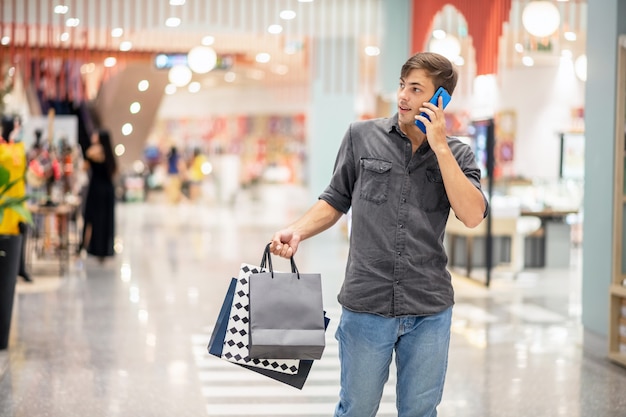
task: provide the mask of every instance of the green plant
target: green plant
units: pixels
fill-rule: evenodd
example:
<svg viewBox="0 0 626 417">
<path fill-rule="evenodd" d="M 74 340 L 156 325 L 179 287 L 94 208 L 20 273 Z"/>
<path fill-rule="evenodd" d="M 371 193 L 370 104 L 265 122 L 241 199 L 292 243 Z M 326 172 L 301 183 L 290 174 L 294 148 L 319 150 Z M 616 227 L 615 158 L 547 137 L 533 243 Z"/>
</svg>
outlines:
<svg viewBox="0 0 626 417">
<path fill-rule="evenodd" d="M 6 168 L 0 165 L 0 224 L 2 223 L 6 210 L 12 210 L 17 213 L 19 217 L 29 224 L 33 223 L 31 214 L 23 203 L 28 199 L 27 195 L 19 197 L 11 196 L 7 195 L 10 189 L 18 183 L 22 178 L 11 180 L 10 175 L 10 171 Z"/>
</svg>

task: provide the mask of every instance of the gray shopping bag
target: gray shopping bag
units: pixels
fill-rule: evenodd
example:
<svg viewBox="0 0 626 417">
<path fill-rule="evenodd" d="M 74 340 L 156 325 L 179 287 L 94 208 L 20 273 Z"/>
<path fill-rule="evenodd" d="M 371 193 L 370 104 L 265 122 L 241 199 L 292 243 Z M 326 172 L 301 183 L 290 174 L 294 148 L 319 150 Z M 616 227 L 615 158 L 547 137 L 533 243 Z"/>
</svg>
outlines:
<svg viewBox="0 0 626 417">
<path fill-rule="evenodd" d="M 251 358 L 298 359 L 309 359 L 316 360 L 321 358 L 325 345 L 325 327 L 320 274 L 304 274 L 299 272 L 292 257 L 291 261 L 292 273 L 273 272 L 269 248 L 267 244 L 260 268 L 267 266 L 270 271 L 250 274 L 250 296 L 249 354 Z"/>
</svg>

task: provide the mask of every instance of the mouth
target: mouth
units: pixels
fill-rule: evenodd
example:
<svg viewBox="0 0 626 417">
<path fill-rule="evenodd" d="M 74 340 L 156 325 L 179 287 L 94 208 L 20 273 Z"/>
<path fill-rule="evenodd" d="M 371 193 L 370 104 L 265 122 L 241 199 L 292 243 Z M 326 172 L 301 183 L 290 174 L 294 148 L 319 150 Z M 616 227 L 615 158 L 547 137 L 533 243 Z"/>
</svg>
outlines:
<svg viewBox="0 0 626 417">
<path fill-rule="evenodd" d="M 398 107 L 399 111 L 403 113 L 405 113 L 411 111 L 411 108 L 405 106 L 401 104 L 399 104 Z"/>
</svg>

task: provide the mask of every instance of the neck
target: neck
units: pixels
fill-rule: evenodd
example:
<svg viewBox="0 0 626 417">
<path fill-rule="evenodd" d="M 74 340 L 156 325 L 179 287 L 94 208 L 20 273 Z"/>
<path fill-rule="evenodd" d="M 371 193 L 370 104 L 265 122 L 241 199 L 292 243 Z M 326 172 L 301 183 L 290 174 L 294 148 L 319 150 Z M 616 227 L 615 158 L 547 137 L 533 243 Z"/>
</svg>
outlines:
<svg viewBox="0 0 626 417">
<path fill-rule="evenodd" d="M 400 130 L 409 138 L 412 144 L 412 151 L 414 152 L 423 144 L 426 139 L 426 135 L 416 126 L 413 124 L 399 123 Z"/>
</svg>

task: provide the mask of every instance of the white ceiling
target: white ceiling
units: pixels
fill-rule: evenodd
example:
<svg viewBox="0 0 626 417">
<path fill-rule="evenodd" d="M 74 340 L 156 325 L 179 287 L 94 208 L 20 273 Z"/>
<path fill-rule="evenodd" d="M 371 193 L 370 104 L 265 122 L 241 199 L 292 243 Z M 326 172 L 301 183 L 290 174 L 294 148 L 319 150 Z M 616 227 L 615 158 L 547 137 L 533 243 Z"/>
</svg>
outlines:
<svg viewBox="0 0 626 417">
<path fill-rule="evenodd" d="M 84 51 L 105 50 L 118 52 L 122 42 L 131 42 L 133 52 L 188 52 L 192 47 L 200 45 L 205 35 L 215 37 L 212 46 L 217 53 L 235 56 L 237 65 L 233 67 L 238 79 L 246 79 L 263 77 L 264 81 L 299 82 L 309 74 L 309 61 L 308 48 L 313 34 L 318 38 L 327 37 L 337 39 L 348 37 L 366 42 L 370 40 L 377 41 L 380 34 L 379 14 L 380 0 L 318 0 L 306 2 L 298 0 L 185 0 L 182 5 L 171 5 L 169 0 L 3 0 L 1 8 L 2 37 L 10 36 L 12 44 L 46 48 L 70 48 Z M 269 53 L 272 59 L 266 64 L 257 64 L 254 59 L 259 52 Z M 290 20 L 281 19 L 280 14 L 283 10 L 295 11 L 295 17 Z M 280 34 L 270 34 L 267 27 L 279 23 L 283 29 Z M 168 27 L 165 22 L 172 17 L 180 19 L 179 27 Z M 205 83 L 211 84 L 213 78 L 223 77 L 223 73 L 205 75 Z M 122 37 L 113 37 L 111 31 L 115 28 L 124 28 Z M 54 13 L 57 5 L 68 6 L 65 14 Z M 68 19 L 78 19 L 78 26 L 67 27 Z"/>
<path fill-rule="evenodd" d="M 317 0 L 306 2 L 298 0 L 185 0 L 183 5 L 171 5 L 169 0 L 1 0 L 0 5 L 0 34 L 3 38 L 10 37 L 10 44 L 44 48 L 64 48 L 82 51 L 111 51 L 119 54 L 120 44 L 125 41 L 132 43 L 131 52 L 187 52 L 208 35 L 215 37 L 212 46 L 218 54 L 229 54 L 237 59 L 232 69 L 236 74 L 238 82 L 300 83 L 310 80 L 311 39 L 352 40 L 361 52 L 366 45 L 378 46 L 384 30 L 381 20 L 381 8 L 394 0 Z M 501 48 L 501 62 L 505 65 L 521 65 L 522 54 L 515 52 L 514 43 L 521 43 L 528 47 L 526 54 L 534 55 L 537 65 L 556 62 L 563 49 L 572 49 L 575 56 L 584 53 L 586 21 L 586 0 L 556 1 L 562 16 L 562 29 L 551 40 L 551 50 L 539 52 L 531 50 L 533 44 L 521 24 L 521 15 L 524 7 L 531 0 L 512 0 L 510 20 L 505 27 Z M 442 27 L 454 32 L 464 20 L 453 7 L 446 7 L 435 20 L 433 28 Z M 206 86 L 223 83 L 224 71 L 195 77 Z M 562 34 L 569 29 L 575 30 L 579 36 L 576 42 L 564 42 Z M 254 61 L 258 52 L 268 52 L 271 56 L 270 62 L 263 64 Z M 268 27 L 274 24 L 281 24 L 284 30 L 279 34 L 268 33 Z M 166 20 L 171 17 L 180 19 L 179 27 L 166 27 Z M 281 19 L 280 12 L 284 10 L 296 12 L 292 20 Z M 125 29 L 122 37 L 112 37 L 111 30 L 118 27 Z M 54 13 L 57 5 L 68 6 L 65 14 Z M 76 27 L 67 27 L 67 19 L 79 19 Z M 468 57 L 472 54 L 464 47 L 464 52 Z M 288 54 L 285 47 L 294 47 Z"/>
</svg>

